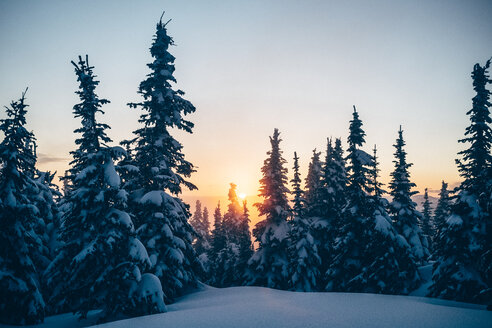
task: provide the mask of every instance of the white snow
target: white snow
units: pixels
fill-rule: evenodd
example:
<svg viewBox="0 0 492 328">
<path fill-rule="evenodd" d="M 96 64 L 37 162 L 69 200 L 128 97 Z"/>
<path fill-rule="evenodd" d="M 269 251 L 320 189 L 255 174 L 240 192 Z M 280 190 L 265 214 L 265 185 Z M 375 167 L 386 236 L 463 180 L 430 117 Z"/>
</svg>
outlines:
<svg viewBox="0 0 492 328">
<path fill-rule="evenodd" d="M 163 201 L 163 196 L 164 192 L 160 191 L 151 191 L 147 193 L 140 199 L 140 203 L 144 204 L 146 203 L 150 203 L 160 207 Z"/>
<path fill-rule="evenodd" d="M 361 163 L 362 164 L 367 166 L 372 165 L 373 161 L 373 157 L 371 155 L 364 151 L 360 149 L 357 149 L 355 153 L 357 157 Z"/>
<path fill-rule="evenodd" d="M 148 255 L 147 251 L 144 245 L 136 238 L 131 238 L 130 243 L 130 256 L 136 260 L 140 261 L 141 263 L 145 263 L 151 266 L 151 262 Z"/>
<path fill-rule="evenodd" d="M 115 169 L 114 164 L 112 160 L 109 160 L 106 164 L 104 169 L 105 179 L 106 182 L 110 187 L 115 188 L 119 188 L 120 186 L 120 177 L 117 173 Z"/>
<path fill-rule="evenodd" d="M 451 226 L 460 225 L 464 224 L 462 218 L 458 215 L 454 214 L 450 216 L 447 218 L 446 223 Z"/>
<path fill-rule="evenodd" d="M 420 278 L 421 276 L 422 282 L 421 286 L 417 289 L 411 292 L 410 295 L 415 296 L 424 296 L 428 295 L 429 291 L 428 290 L 429 288 L 432 284 L 432 270 L 434 261 L 432 263 L 422 266 L 418 268 L 419 272 L 419 273 Z"/>
<path fill-rule="evenodd" d="M 115 328 L 125 328 L 142 327 L 151 328 L 171 327 L 175 328 L 198 327 L 224 328 L 229 327 L 241 328 L 264 327 L 276 328 L 305 327 L 355 328 L 359 327 L 372 328 L 418 328 L 443 327 L 449 328 L 480 327 L 488 327 L 492 319 L 492 312 L 484 310 L 483 306 L 412 296 L 398 296 L 366 294 L 289 292 L 258 287 L 238 287 L 219 289 L 205 286 L 204 290 L 183 297 L 173 304 L 167 306 L 167 313 L 153 315 L 108 323 L 100 327 Z M 80 321 L 68 314 L 46 318 L 45 324 L 34 326 L 39 328 L 54 327 L 78 327 L 82 324 L 91 325 L 93 321 Z"/>
<path fill-rule="evenodd" d="M 140 281 L 136 292 L 139 298 L 144 299 L 151 298 L 151 303 L 156 305 L 157 309 L 162 312 L 166 312 L 166 307 L 163 300 L 163 293 L 161 283 L 159 279 L 154 274 L 146 273 L 141 276 L 141 281 Z"/>
<path fill-rule="evenodd" d="M 391 225 L 386 218 L 381 215 L 376 215 L 375 218 L 375 229 L 386 235 L 388 235 L 392 237 L 392 227 Z"/>
</svg>

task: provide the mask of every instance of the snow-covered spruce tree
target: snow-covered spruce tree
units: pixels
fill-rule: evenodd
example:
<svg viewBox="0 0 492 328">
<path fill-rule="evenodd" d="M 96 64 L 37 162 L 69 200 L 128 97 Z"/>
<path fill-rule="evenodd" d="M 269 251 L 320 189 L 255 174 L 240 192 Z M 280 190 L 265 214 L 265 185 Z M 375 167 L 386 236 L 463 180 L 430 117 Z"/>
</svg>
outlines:
<svg viewBox="0 0 492 328">
<path fill-rule="evenodd" d="M 204 206 L 202 216 L 202 225 L 201 223 L 202 230 L 201 235 L 202 233 L 203 237 L 201 244 L 203 248 L 200 248 L 202 251 L 201 253 L 197 253 L 204 270 L 205 271 L 203 276 L 204 280 L 208 279 L 210 268 L 210 263 L 208 255 L 211 246 L 210 243 L 210 228 L 209 213 L 207 207 Z"/>
<path fill-rule="evenodd" d="M 203 213 L 200 200 L 197 200 L 195 203 L 195 211 L 193 215 L 190 219 L 190 224 L 197 233 L 198 234 L 200 233 Z"/>
<path fill-rule="evenodd" d="M 202 219 L 202 224 L 204 237 L 208 245 L 208 249 L 210 246 L 210 225 L 209 212 L 207 207 L 206 206 L 203 208 Z"/>
<path fill-rule="evenodd" d="M 379 171 L 380 173 L 376 144 L 373 149 L 373 156 L 369 174 L 370 178 L 369 183 L 374 209 L 373 215 L 376 229 L 380 232 L 385 235 L 383 239 L 380 234 L 375 234 L 376 241 L 375 242 L 376 247 L 384 246 L 381 250 L 384 255 L 377 257 L 372 266 L 375 272 L 370 278 L 383 289 L 381 292 L 386 293 L 397 294 L 401 293 L 406 294 L 419 286 L 420 282 L 417 266 L 411 253 L 410 247 L 406 240 L 397 231 L 394 227 L 390 216 L 388 212 L 388 200 L 382 196 L 387 193 L 383 188 L 384 184 L 379 181 Z M 385 253 L 384 247 L 387 247 L 387 253 Z M 398 271 L 398 277 L 394 274 Z"/>
<path fill-rule="evenodd" d="M 49 253 L 49 258 L 52 259 L 56 256 L 57 250 L 61 244 L 60 243 L 59 236 L 61 224 L 61 213 L 57 203 L 61 199 L 62 195 L 58 186 L 53 183 L 53 180 L 56 173 L 38 171 L 36 177 L 36 183 L 39 191 L 35 196 L 34 201 L 38 203 L 37 206 L 40 212 L 40 217 L 44 219 L 46 226 L 46 243 Z"/>
<path fill-rule="evenodd" d="M 326 198 L 326 190 L 323 178 L 323 164 L 320 159 L 321 153 L 314 150 L 308 168 L 308 172 L 305 181 L 305 187 L 304 198 L 305 202 L 304 217 L 305 223 L 309 225 L 314 242 L 317 246 L 317 255 L 321 257 L 320 260 L 322 261 L 316 270 L 321 270 L 326 271 L 320 266 L 329 262 L 328 255 L 330 253 L 328 240 L 332 238 L 332 227 L 328 213 L 329 210 Z M 316 284 L 318 287 L 324 283 L 322 275 L 317 275 L 318 280 Z M 326 151 L 330 153 L 330 148 Z"/>
<path fill-rule="evenodd" d="M 473 98 L 472 109 L 467 112 L 470 117 L 471 124 L 466 128 L 465 135 L 459 142 L 469 144 L 468 148 L 458 153 L 462 158 L 456 160 L 460 174 L 464 180 L 456 190 L 457 194 L 455 203 L 451 207 L 451 214 L 446 220 L 439 237 L 436 262 L 433 268 L 433 283 L 430 288 L 430 296 L 469 302 L 484 303 L 492 307 L 492 216 L 489 211 L 491 202 L 490 185 L 492 178 L 492 156 L 491 152 L 492 136 L 490 109 L 491 104 L 489 100 L 491 92 L 487 88 L 487 84 L 491 83 L 488 74 L 490 63 L 490 58 L 483 67 L 476 63 L 472 73 L 474 91 L 477 93 Z"/>
<path fill-rule="evenodd" d="M 340 138 L 335 139 L 335 145 L 333 148 L 332 146 L 331 138 L 328 143 L 327 156 L 323 170 L 322 182 L 326 193 L 323 197 L 326 203 L 328 216 L 333 218 L 335 221 L 340 218 L 342 209 L 345 204 L 345 193 L 347 185 L 347 176 L 343 151 Z"/>
<path fill-rule="evenodd" d="M 236 285 L 242 285 L 244 275 L 246 271 L 248 262 L 253 254 L 253 247 L 249 225 L 250 221 L 249 211 L 248 209 L 246 199 L 243 202 L 243 210 L 238 227 L 238 257 L 236 265 L 236 277 L 237 275 Z"/>
<path fill-rule="evenodd" d="M 389 206 L 389 210 L 395 226 L 399 234 L 405 237 L 411 248 L 411 250 L 416 262 L 420 264 L 425 263 L 430 254 L 428 248 L 428 242 L 419 225 L 422 215 L 416 208 L 416 203 L 412 201 L 411 197 L 418 192 L 410 190 L 417 185 L 410 181 L 410 176 L 409 169 L 413 164 L 407 162 L 406 157 L 407 153 L 404 149 L 405 143 L 403 137 L 403 131 L 400 126 L 398 133 L 398 137 L 394 146 L 396 150 L 394 154 L 396 159 L 392 162 L 396 165 L 394 171 L 390 174 L 392 178 L 389 186 L 391 195 L 393 199 Z"/>
<path fill-rule="evenodd" d="M 208 243 L 208 226 L 204 222 L 203 213 L 201 203 L 198 199 L 195 206 L 195 212 L 193 216 L 190 220 L 191 227 L 193 227 L 197 234 L 194 241 L 194 247 L 196 252 L 198 256 L 206 252 L 209 246 Z"/>
<path fill-rule="evenodd" d="M 220 201 L 214 211 L 214 230 L 212 231 L 211 242 L 211 246 L 208 255 L 210 262 L 210 271 L 208 283 L 215 287 L 226 287 L 232 281 L 233 269 L 230 262 L 234 263 L 236 259 L 236 255 L 231 248 L 224 226 L 223 218 L 220 209 Z"/>
<path fill-rule="evenodd" d="M 320 158 L 321 153 L 316 151 L 314 148 L 312 158 L 309 164 L 308 171 L 305 181 L 305 193 L 304 191 L 305 209 L 306 215 L 309 217 L 313 217 L 318 218 L 323 217 L 323 211 L 324 209 L 322 197 L 322 164 Z"/>
<path fill-rule="evenodd" d="M 204 279 L 209 266 L 207 253 L 210 247 L 209 240 L 209 230 L 208 215 L 208 211 L 206 212 L 207 216 L 205 223 L 204 212 L 202 208 L 200 200 L 197 200 L 195 206 L 195 212 L 193 216 L 190 220 L 190 223 L 196 233 L 193 242 L 193 246 L 198 257 L 205 271 L 204 273 Z"/>
<path fill-rule="evenodd" d="M 325 290 L 332 291 L 367 292 L 396 294 L 408 292 L 418 280 L 416 268 L 414 263 L 409 255 L 408 246 L 402 237 L 398 235 L 392 225 L 389 217 L 377 197 L 371 196 L 367 193 L 372 191 L 369 179 L 371 171 L 368 166 L 373 165 L 373 158 L 359 148 L 365 143 L 365 134 L 362 128 L 362 123 L 354 106 L 353 118 L 350 122 L 350 134 L 348 138 L 348 184 L 346 192 L 348 203 L 343 209 L 341 224 L 333 251 L 333 260 L 326 274 L 328 283 Z M 377 175 L 377 169 L 372 171 Z"/>
<path fill-rule="evenodd" d="M 239 229 L 239 225 L 241 220 L 242 212 L 242 208 L 239 202 L 236 189 L 237 187 L 235 183 L 230 183 L 230 188 L 228 192 L 228 198 L 229 202 L 227 211 L 223 217 L 223 225 L 226 234 L 228 238 L 229 242 L 233 243 L 237 245 L 238 243 Z"/>
<path fill-rule="evenodd" d="M 208 258 L 210 259 L 209 278 L 208 283 L 215 287 L 222 287 L 222 278 L 224 275 L 224 265 L 222 257 L 222 253 L 226 245 L 226 237 L 225 232 L 223 226 L 223 221 L 219 202 L 214 212 L 214 229 L 211 234 L 211 247 L 208 253 Z"/>
<path fill-rule="evenodd" d="M 434 250 L 435 254 L 440 247 L 439 243 L 440 241 L 439 236 L 444 229 L 446 223 L 446 219 L 450 216 L 451 202 L 451 198 L 449 194 L 448 188 L 448 184 L 442 180 L 442 185 L 439 194 L 439 198 L 434 214 L 434 220 L 433 218 L 434 226 L 434 233 L 433 238 Z"/>
<path fill-rule="evenodd" d="M 169 47 L 174 44 L 161 18 L 156 28 L 156 34 L 150 50 L 153 60 L 148 66 L 151 71 L 140 84 L 138 92 L 144 99 L 138 103 L 130 103 L 129 107 L 142 109 L 144 113 L 140 117 L 141 128 L 134 131 L 135 138 L 130 141 L 134 148 L 134 162 L 139 172 L 130 184 L 130 194 L 132 213 L 135 217 L 139 237 L 147 248 L 153 267 L 153 271 L 161 281 L 167 302 L 171 302 L 188 288 L 193 288 L 197 282 L 196 275 L 201 272 L 202 267 L 192 246 L 194 230 L 188 222 L 190 216 L 189 205 L 185 204 L 179 197 L 183 187 L 193 190 L 197 187 L 185 179 L 195 171 L 192 163 L 186 160 L 181 145 L 170 133 L 171 129 L 179 129 L 192 134 L 193 123 L 182 118 L 195 111 L 195 107 L 187 100 L 183 98 L 184 92 L 173 89 L 172 84 L 177 82 L 174 76 L 174 57 L 169 52 Z"/>
<path fill-rule="evenodd" d="M 25 91 L 19 100 L 11 102 L 10 107 L 6 107 L 7 118 L 0 120 L 0 130 L 4 133 L 4 138 L 0 145 L 0 220 L 2 227 L 0 231 L 0 322 L 7 324 L 16 324 L 20 325 L 41 323 L 44 319 L 45 307 L 37 271 L 32 256 L 32 249 L 42 245 L 42 241 L 33 228 L 39 219 L 38 210 L 26 193 L 26 189 L 34 185 L 31 175 L 35 162 L 35 156 L 30 148 L 34 135 L 25 128 L 26 117 Z"/>
<path fill-rule="evenodd" d="M 103 112 L 100 107 L 110 101 L 98 97 L 94 91 L 98 83 L 86 56 L 85 60 L 80 57 L 78 64 L 73 63 L 79 84 L 79 89 L 76 93 L 82 101 L 73 107 L 74 116 L 81 119 L 82 126 L 74 131 L 81 135 L 76 141 L 78 148 L 71 152 L 73 159 L 66 179 L 70 181 L 70 191 L 66 196 L 66 201 L 71 204 L 63 215 L 61 238 L 64 243 L 55 259 L 47 270 L 48 282 L 53 291 L 51 302 L 55 307 L 61 307 L 78 313 L 84 319 L 87 315 L 88 311 L 99 308 L 103 310 L 101 320 L 105 321 L 125 316 L 132 316 L 165 311 L 161 284 L 150 285 L 154 279 L 146 274 L 142 275 L 142 271 L 150 267 L 150 261 L 145 248 L 136 236 L 133 223 L 130 216 L 125 210 L 127 193 L 120 188 L 120 178 L 115 169 L 114 161 L 125 152 L 121 147 L 110 147 L 106 145 L 110 140 L 105 131 L 110 126 L 97 122 L 96 115 Z"/>
<path fill-rule="evenodd" d="M 340 139 L 336 139 L 334 148 L 330 137 L 327 142 L 326 158 L 322 168 L 321 185 L 319 206 L 322 216 L 313 222 L 315 240 L 318 245 L 318 250 L 321 260 L 320 269 L 321 275 L 319 276 L 318 287 L 326 286 L 325 272 L 327 271 L 331 262 L 332 251 L 337 231 L 339 227 L 342 209 L 346 201 L 344 196 L 347 182 L 344 157 Z"/>
<path fill-rule="evenodd" d="M 292 185 L 292 194 L 294 195 L 292 211 L 292 220 L 289 221 L 291 228 L 289 235 L 290 240 L 289 255 L 290 262 L 289 265 L 290 287 L 292 290 L 309 292 L 319 290 L 317 285 L 320 275 L 319 268 L 321 260 L 318 254 L 318 249 L 311 230 L 311 223 L 305 215 L 303 192 L 301 188 L 301 183 L 297 153 L 295 151 L 294 156 L 294 176 L 291 181 Z"/>
<path fill-rule="evenodd" d="M 242 276 L 244 272 L 244 268 L 239 269 L 238 266 L 239 262 L 240 232 L 240 225 L 243 214 L 242 209 L 239 203 L 236 191 L 237 186 L 231 182 L 228 194 L 229 202 L 227 211 L 223 216 L 220 228 L 217 232 L 223 234 L 223 239 L 224 243 L 221 249 L 217 251 L 215 278 L 217 287 L 225 287 L 234 286 L 240 283 Z"/>
<path fill-rule="evenodd" d="M 379 172 L 380 172 L 378 159 L 377 154 L 377 147 L 378 146 L 374 145 L 373 152 L 373 156 L 370 168 L 369 175 L 370 176 L 369 183 L 370 189 L 375 199 L 380 200 L 384 202 L 382 195 L 386 193 L 386 192 L 383 188 L 382 190 L 383 184 L 378 180 L 379 176 Z"/>
<path fill-rule="evenodd" d="M 272 138 L 270 136 L 271 150 L 267 152 L 268 157 L 264 162 L 262 169 L 263 176 L 260 180 L 260 185 L 259 196 L 264 198 L 263 202 L 254 204 L 258 209 L 260 216 L 267 216 L 264 220 L 259 222 L 255 227 L 253 231 L 253 235 L 259 244 L 258 248 L 251 258 L 248 263 L 248 269 L 246 273 L 246 284 L 253 285 L 263 286 L 280 289 L 287 289 L 289 281 L 288 272 L 288 236 L 290 228 L 287 219 L 290 213 L 287 195 L 289 191 L 287 187 L 287 168 L 284 167 L 286 161 L 282 156 L 282 152 L 279 145 L 281 141 L 278 129 L 275 129 Z"/>
<path fill-rule="evenodd" d="M 428 188 L 425 188 L 424 195 L 424 200 L 422 203 L 423 208 L 421 221 L 420 222 L 420 226 L 422 231 L 428 242 L 429 248 L 431 251 L 432 249 L 432 237 L 434 234 L 433 230 L 432 215 L 432 209 L 431 207 L 432 203 L 429 199 L 428 192 Z"/>
<path fill-rule="evenodd" d="M 326 273 L 326 278 L 328 282 L 326 286 L 326 291 L 354 291 L 354 289 L 350 286 L 351 282 L 361 275 L 363 268 L 363 261 L 366 246 L 369 242 L 367 234 L 368 220 L 372 213 L 366 193 L 369 182 L 367 177 L 368 173 L 368 169 L 361 160 L 360 156 L 358 156 L 359 148 L 365 143 L 365 133 L 362 129 L 362 123 L 354 106 L 353 118 L 350 122 L 350 134 L 348 138 L 348 164 L 347 168 L 348 178 L 348 184 L 346 192 L 347 200 L 347 204 L 342 213 L 342 218 L 333 251 L 331 264 Z"/>
<path fill-rule="evenodd" d="M 31 251 L 33 260 L 37 271 L 44 300 L 49 300 L 50 290 L 46 284 L 46 279 L 42 276 L 51 262 L 56 256 L 58 251 L 62 244 L 60 239 L 61 213 L 58 204 L 55 199 L 59 199 L 61 195 L 58 190 L 58 187 L 52 183 L 55 173 L 46 172 L 42 172 L 36 169 L 33 178 L 34 183 L 24 192 L 38 210 L 37 215 L 38 219 L 34 225 L 33 229 L 42 242 L 36 244 Z M 50 314 L 53 312 L 48 303 L 45 309 L 46 314 Z"/>
</svg>

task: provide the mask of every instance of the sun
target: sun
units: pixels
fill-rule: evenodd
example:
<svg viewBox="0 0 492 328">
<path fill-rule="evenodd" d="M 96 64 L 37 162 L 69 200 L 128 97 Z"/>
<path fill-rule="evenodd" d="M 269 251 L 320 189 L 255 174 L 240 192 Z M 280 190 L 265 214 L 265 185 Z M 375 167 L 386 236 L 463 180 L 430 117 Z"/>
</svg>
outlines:
<svg viewBox="0 0 492 328">
<path fill-rule="evenodd" d="M 245 199 L 247 195 L 244 193 L 239 193 L 238 196 L 241 200 L 244 200 Z"/>
</svg>

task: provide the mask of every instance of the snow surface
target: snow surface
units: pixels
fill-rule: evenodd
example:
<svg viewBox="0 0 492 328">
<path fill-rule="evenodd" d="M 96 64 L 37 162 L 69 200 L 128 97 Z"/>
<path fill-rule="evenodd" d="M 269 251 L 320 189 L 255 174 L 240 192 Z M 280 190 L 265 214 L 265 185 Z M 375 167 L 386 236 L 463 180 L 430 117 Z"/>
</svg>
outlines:
<svg viewBox="0 0 492 328">
<path fill-rule="evenodd" d="M 486 310 L 481 306 L 421 297 L 339 293 L 309 293 L 282 291 L 259 287 L 236 287 L 220 289 L 205 286 L 203 290 L 184 296 L 175 303 L 167 306 L 168 313 L 159 314 L 113 322 L 100 326 L 109 328 L 158 327 L 171 327 L 175 328 L 194 327 L 220 328 L 225 327 L 245 328 L 260 327 L 282 328 L 297 327 L 328 327 L 332 328 L 343 327 L 413 328 L 444 327 L 448 328 L 489 327 L 492 320 L 492 312 Z M 70 313 L 46 318 L 45 324 L 32 327 L 79 327 L 84 324 L 89 325 L 94 323 L 94 319 L 86 321 L 78 321 Z"/>
</svg>

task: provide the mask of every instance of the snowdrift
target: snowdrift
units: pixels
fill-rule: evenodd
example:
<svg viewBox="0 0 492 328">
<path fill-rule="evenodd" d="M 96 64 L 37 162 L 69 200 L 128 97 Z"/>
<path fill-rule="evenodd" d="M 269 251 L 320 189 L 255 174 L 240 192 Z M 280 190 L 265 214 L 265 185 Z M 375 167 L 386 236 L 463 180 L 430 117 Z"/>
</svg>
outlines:
<svg viewBox="0 0 492 328">
<path fill-rule="evenodd" d="M 304 327 L 316 327 L 345 328 L 349 327 L 388 328 L 414 328 L 447 327 L 445 328 L 489 327 L 492 320 L 492 311 L 486 311 L 484 306 L 453 302 L 414 296 L 397 296 L 366 294 L 289 292 L 258 287 L 236 287 L 220 289 L 205 286 L 202 290 L 183 297 L 176 303 L 168 306 L 167 313 L 112 322 L 99 326 L 107 328 L 131 328 L 138 327 L 155 328 L 168 327 L 179 328 L 210 327 L 216 328 L 229 327 L 242 328 L 265 327 L 277 328 Z M 66 314 L 47 318 L 44 324 L 34 327 L 80 327 L 94 322 L 94 315 L 86 321 L 79 321 L 71 315 Z"/>
</svg>

